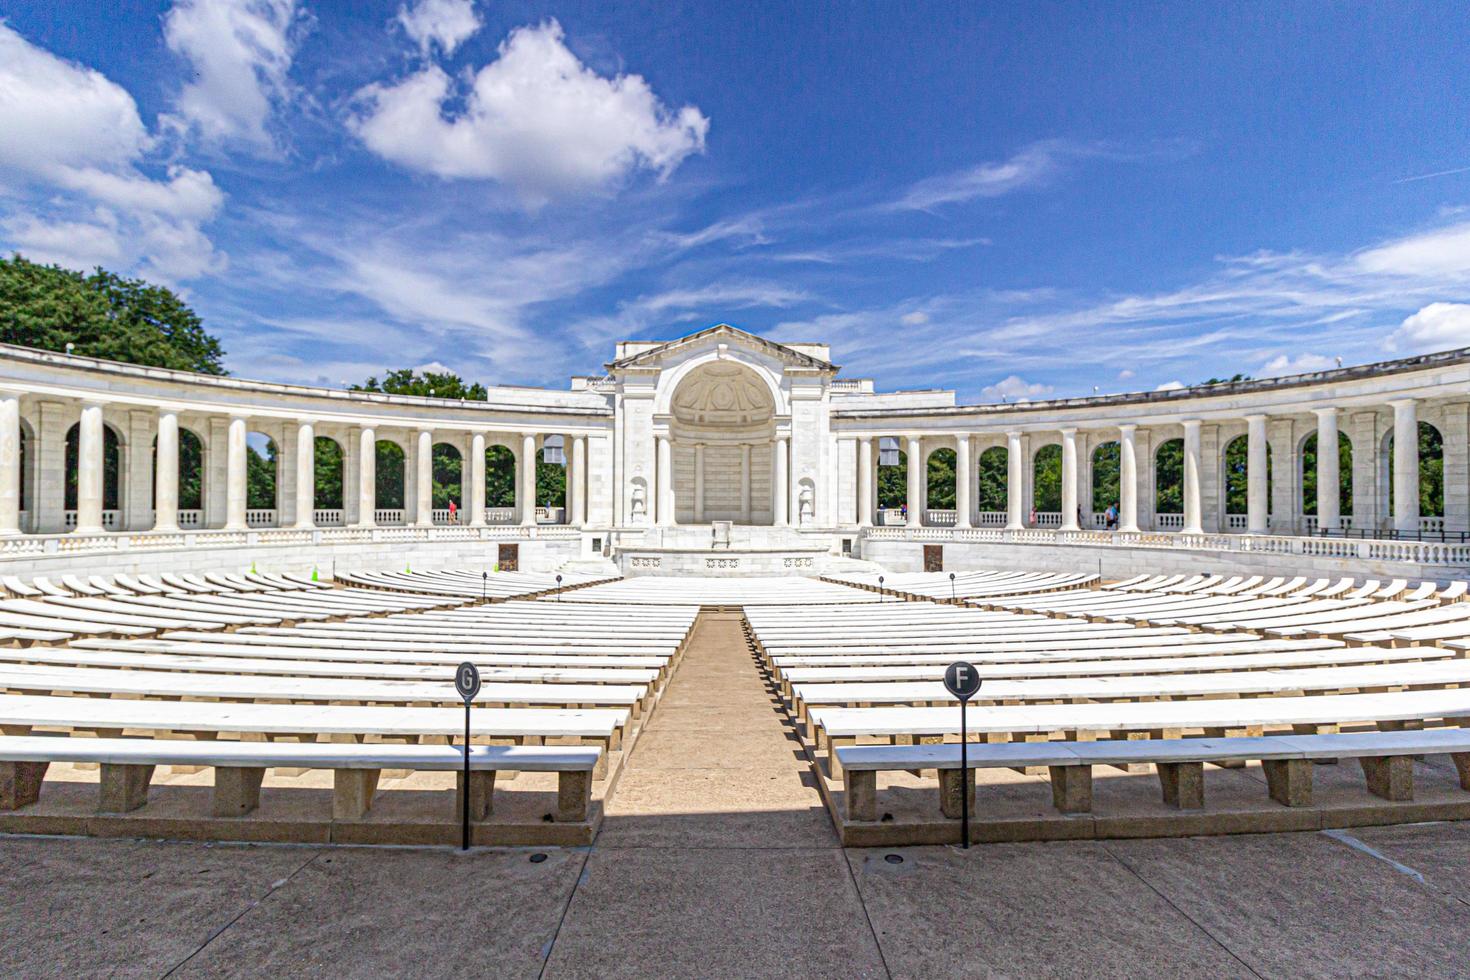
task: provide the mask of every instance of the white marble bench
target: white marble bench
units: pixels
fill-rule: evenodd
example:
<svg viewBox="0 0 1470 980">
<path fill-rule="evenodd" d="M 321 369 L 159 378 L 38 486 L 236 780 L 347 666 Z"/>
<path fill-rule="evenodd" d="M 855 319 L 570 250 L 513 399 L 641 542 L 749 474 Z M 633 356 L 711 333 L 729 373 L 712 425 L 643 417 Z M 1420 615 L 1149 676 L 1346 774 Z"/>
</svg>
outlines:
<svg viewBox="0 0 1470 980">
<path fill-rule="evenodd" d="M 1371 793 L 1390 801 L 1413 799 L 1413 759 L 1418 755 L 1449 754 L 1456 765 L 1461 787 L 1470 791 L 1470 731 L 1456 727 L 1431 730 L 1253 737 L 999 744 L 973 743 L 967 746 L 969 772 L 960 771 L 960 745 L 858 746 L 836 749 L 844 773 L 847 820 L 872 822 L 879 819 L 876 778 L 880 771 L 938 770 L 941 811 L 949 818 L 961 816 L 961 793 L 968 793 L 974 803 L 976 769 L 1046 767 L 1049 773 L 1055 807 L 1066 814 L 1092 811 L 1092 766 L 1152 763 L 1157 771 L 1166 804 L 1186 810 L 1204 807 L 1204 764 L 1241 760 L 1262 762 L 1271 799 L 1289 807 L 1312 805 L 1312 765 L 1315 760 L 1359 759 Z"/>
<path fill-rule="evenodd" d="M 114 738 L 60 738 L 31 736 L 0 738 L 0 810 L 14 810 L 37 802 L 48 765 L 63 762 L 100 764 L 99 812 L 127 813 L 145 805 L 154 768 L 159 765 L 212 767 L 215 771 L 213 816 L 240 817 L 258 807 L 263 776 L 267 768 L 324 769 L 334 770 L 333 820 L 361 820 L 371 807 L 382 769 L 464 771 L 464 749 L 448 745 L 383 745 L 210 742 Z M 558 803 L 555 819 L 567 823 L 587 820 L 592 780 L 603 754 L 599 747 L 565 746 L 475 746 L 470 749 L 470 802 L 473 820 L 485 820 L 491 813 L 495 772 L 558 772 Z M 457 789 L 455 815 L 460 814 L 462 785 Z"/>
</svg>

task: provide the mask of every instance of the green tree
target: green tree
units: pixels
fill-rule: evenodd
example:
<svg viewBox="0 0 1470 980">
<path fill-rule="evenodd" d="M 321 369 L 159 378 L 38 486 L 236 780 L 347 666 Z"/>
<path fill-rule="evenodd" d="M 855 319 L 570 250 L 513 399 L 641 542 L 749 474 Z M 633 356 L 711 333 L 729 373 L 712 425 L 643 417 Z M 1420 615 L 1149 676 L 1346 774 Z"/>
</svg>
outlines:
<svg viewBox="0 0 1470 980">
<path fill-rule="evenodd" d="M 1249 457 L 1249 442 L 1247 436 L 1238 436 L 1227 445 L 1224 459 L 1226 494 L 1226 514 L 1248 514 Z M 1268 514 L 1272 508 L 1272 495 L 1270 491 L 1272 472 L 1272 453 L 1267 445 L 1267 496 Z"/>
<path fill-rule="evenodd" d="M 376 376 L 370 377 L 361 385 L 351 385 L 348 390 L 467 400 L 485 401 L 488 397 L 487 389 L 479 383 L 466 384 L 457 374 L 450 372 L 427 371 L 420 373 L 413 368 L 389 371 L 380 381 Z"/>
<path fill-rule="evenodd" d="M 566 491 L 566 468 L 560 464 L 543 462 L 538 452 L 536 467 L 536 502 L 538 506 L 564 506 Z"/>
<path fill-rule="evenodd" d="M 1008 507 L 1008 449 L 994 445 L 980 454 L 977 487 L 977 504 L 980 512 L 1005 512 Z"/>
<path fill-rule="evenodd" d="M 1094 450 L 1092 458 L 1092 486 L 1091 509 L 1095 512 L 1105 511 L 1108 507 L 1120 505 L 1120 446 L 1118 442 L 1108 442 L 1099 446 Z"/>
<path fill-rule="evenodd" d="M 1061 472 L 1062 450 L 1060 445 L 1051 444 L 1041 448 L 1035 455 L 1035 474 L 1033 488 L 1034 507 L 1039 512 L 1060 512 L 1062 479 Z"/>
<path fill-rule="evenodd" d="M 275 441 L 267 438 L 263 454 L 254 446 L 247 446 L 247 507 L 253 509 L 269 509 L 277 507 L 276 487 L 277 453 Z"/>
<path fill-rule="evenodd" d="M 506 446 L 497 445 L 486 448 L 486 476 L 487 488 L 486 495 L 487 507 L 496 508 L 512 507 L 516 504 L 515 459 L 513 451 Z"/>
<path fill-rule="evenodd" d="M 1302 454 L 1303 480 L 1303 512 L 1308 515 L 1317 516 L 1317 486 L 1318 482 L 1317 435 L 1313 432 L 1304 442 Z M 1352 442 L 1346 434 L 1338 432 L 1339 450 L 1339 515 L 1351 515 L 1353 503 L 1352 486 Z"/>
<path fill-rule="evenodd" d="M 1439 430 L 1429 423 L 1420 421 L 1418 428 L 1420 515 L 1424 517 L 1444 517 L 1443 440 Z M 1393 514 L 1394 481 L 1389 478 L 1389 513 Z M 1392 461 L 1393 447 L 1393 436 L 1390 432 L 1385 453 L 1388 459 Z"/>
<path fill-rule="evenodd" d="M 1167 441 L 1160 445 L 1155 454 L 1156 494 L 1156 512 L 1160 514 L 1183 514 L 1183 440 L 1176 438 Z"/>
<path fill-rule="evenodd" d="M 316 436 L 314 448 L 314 474 L 315 478 L 314 509 L 339 509 L 343 508 L 343 471 L 344 461 L 342 448 L 335 440 L 328 437 Z"/>
<path fill-rule="evenodd" d="M 898 464 L 890 466 L 878 465 L 877 470 L 877 490 L 878 504 L 879 508 L 897 509 L 904 505 L 907 499 L 907 453 L 900 449 L 897 454 Z"/>
<path fill-rule="evenodd" d="M 406 506 L 405 499 L 405 453 L 398 444 L 385 440 L 378 440 L 375 447 L 375 499 L 377 507 L 383 509 L 402 509 Z"/>
<path fill-rule="evenodd" d="M 462 459 L 458 449 L 447 444 L 440 443 L 433 446 L 432 459 L 433 501 L 432 506 L 437 509 L 447 509 L 450 501 L 454 501 L 457 507 L 463 507 Z"/>
<path fill-rule="evenodd" d="M 198 315 L 171 290 L 139 279 L 128 279 L 99 268 L 89 275 L 54 265 L 40 265 L 15 254 L 11 259 L 0 259 L 0 342 L 60 352 L 71 342 L 75 354 L 151 366 L 221 375 L 226 373 L 222 365 L 223 351 L 218 340 L 206 332 Z"/>
<path fill-rule="evenodd" d="M 950 510 L 956 507 L 957 494 L 956 487 L 957 475 L 956 471 L 957 455 L 953 449 L 941 448 L 930 454 L 927 465 L 927 509 Z"/>
</svg>

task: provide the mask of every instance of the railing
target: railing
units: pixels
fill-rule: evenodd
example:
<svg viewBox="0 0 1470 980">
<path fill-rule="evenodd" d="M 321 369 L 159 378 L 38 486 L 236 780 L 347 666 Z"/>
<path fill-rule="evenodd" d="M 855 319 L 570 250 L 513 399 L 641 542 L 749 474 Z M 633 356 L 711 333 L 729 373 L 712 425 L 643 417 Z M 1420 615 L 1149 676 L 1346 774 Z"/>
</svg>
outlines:
<svg viewBox="0 0 1470 980">
<path fill-rule="evenodd" d="M 1182 513 L 1157 513 L 1155 516 L 1155 526 L 1161 530 L 1178 530 L 1183 528 L 1184 524 L 1184 517 Z"/>
<path fill-rule="evenodd" d="M 120 510 L 102 510 L 102 527 L 113 532 L 120 526 Z M 69 530 L 74 530 L 77 525 L 77 511 L 68 509 L 64 514 L 64 527 Z"/>
<path fill-rule="evenodd" d="M 1443 517 L 1419 517 L 1419 528 L 1422 533 L 1440 533 L 1444 532 L 1445 526 Z"/>
<path fill-rule="evenodd" d="M 402 525 L 406 523 L 405 511 L 401 508 L 381 508 L 374 511 L 375 523 L 387 526 Z"/>
<path fill-rule="evenodd" d="M 262 527 L 275 527 L 278 523 L 278 514 L 275 508 L 263 509 L 246 509 L 246 525 L 253 528 Z"/>
<path fill-rule="evenodd" d="M 343 509 L 318 508 L 313 511 L 313 522 L 318 527 L 339 527 L 345 525 L 345 518 Z"/>
<path fill-rule="evenodd" d="M 178 511 L 178 524 L 181 529 L 197 529 L 203 527 L 203 511 L 199 509 L 189 509 Z"/>
<path fill-rule="evenodd" d="M 456 510 L 452 520 L 450 511 L 446 508 L 440 509 L 436 508 L 431 511 L 432 521 L 435 525 L 456 525 L 460 523 L 460 512 Z"/>
<path fill-rule="evenodd" d="M 488 524 L 495 525 L 512 525 L 517 523 L 516 516 L 516 509 L 512 507 L 493 507 L 486 510 L 486 519 Z"/>
<path fill-rule="evenodd" d="M 1061 524 L 1061 516 L 1060 512 L 1037 512 L 1035 524 L 1036 528 L 1058 528 Z"/>
<path fill-rule="evenodd" d="M 885 527 L 904 527 L 908 525 L 901 510 L 897 508 L 880 508 L 877 512 L 875 525 Z"/>
<path fill-rule="evenodd" d="M 1230 531 L 1243 531 L 1248 529 L 1248 515 L 1244 514 L 1226 514 L 1226 529 Z"/>
<path fill-rule="evenodd" d="M 536 507 L 536 519 L 538 523 L 557 524 L 566 524 L 566 509 L 563 505 L 554 507 Z"/>
<path fill-rule="evenodd" d="M 953 527 L 957 521 L 957 512 L 953 510 L 931 510 L 926 511 L 924 523 L 930 526 L 941 527 Z"/>
<path fill-rule="evenodd" d="M 1008 516 L 1007 512 L 983 511 L 978 514 L 977 527 L 1004 527 L 1008 520 Z"/>
<path fill-rule="evenodd" d="M 988 528 L 959 529 L 930 527 L 926 528 L 876 527 L 863 530 L 864 540 L 881 541 L 1029 544 L 1106 547 L 1123 547 L 1204 552 L 1245 552 L 1369 561 L 1406 562 L 1432 566 L 1470 566 L 1470 532 L 1414 532 L 1396 539 L 1369 537 L 1167 533 L 1153 532 L 1059 531 L 1030 528 L 1015 530 Z"/>
</svg>

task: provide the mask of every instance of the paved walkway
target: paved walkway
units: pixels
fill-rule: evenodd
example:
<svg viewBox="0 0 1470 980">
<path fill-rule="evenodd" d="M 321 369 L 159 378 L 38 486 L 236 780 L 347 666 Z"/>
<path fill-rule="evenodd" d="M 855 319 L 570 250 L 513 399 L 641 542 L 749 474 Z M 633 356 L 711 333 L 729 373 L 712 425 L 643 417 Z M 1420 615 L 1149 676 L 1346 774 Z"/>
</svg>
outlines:
<svg viewBox="0 0 1470 980">
<path fill-rule="evenodd" d="M 1462 975 L 1470 931 L 1470 823 L 1368 828 L 1359 831 L 1205 838 L 859 850 L 840 849 L 799 750 L 745 646 L 737 616 L 705 616 L 626 768 L 598 840 L 592 848 L 550 851 L 218 845 L 149 841 L 0 837 L 0 876 L 13 900 L 0 904 L 0 975 L 162 977 L 296 975 L 443 977 L 797 977 L 1072 976 L 1291 977 Z"/>
</svg>

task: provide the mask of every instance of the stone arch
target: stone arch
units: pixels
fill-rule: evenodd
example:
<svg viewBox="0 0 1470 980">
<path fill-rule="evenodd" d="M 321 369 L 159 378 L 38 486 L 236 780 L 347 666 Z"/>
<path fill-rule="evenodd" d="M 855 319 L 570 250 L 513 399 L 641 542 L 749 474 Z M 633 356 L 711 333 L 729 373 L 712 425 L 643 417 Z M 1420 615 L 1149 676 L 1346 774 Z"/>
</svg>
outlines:
<svg viewBox="0 0 1470 980">
<path fill-rule="evenodd" d="M 379 510 L 392 510 L 403 511 L 406 506 L 406 474 L 407 454 L 399 443 L 390 439 L 376 439 L 374 449 L 375 508 Z"/>
<path fill-rule="evenodd" d="M 1009 483 L 1009 454 L 1006 446 L 992 446 L 979 453 L 976 502 L 980 514 L 1006 514 L 1008 507 Z"/>
<path fill-rule="evenodd" d="M 1109 508 L 1119 506 L 1121 482 L 1120 470 L 1121 462 L 1121 447 L 1119 441 L 1111 440 L 1097 445 L 1090 455 L 1091 465 L 1090 510 L 1096 514 L 1100 514 Z"/>
<path fill-rule="evenodd" d="M 1161 442 L 1154 452 L 1155 510 L 1157 515 L 1183 515 L 1184 441 L 1180 436 Z"/>
<path fill-rule="evenodd" d="M 669 399 L 667 434 L 671 444 L 671 479 L 675 520 L 679 523 L 702 523 L 720 519 L 768 525 L 773 518 L 773 482 L 776 423 L 779 401 L 773 393 L 770 377 L 757 366 L 729 357 L 704 360 L 681 373 Z M 537 475 L 560 480 L 557 487 L 564 487 L 564 470 L 543 471 Z M 796 519 L 794 499 L 790 518 Z M 745 469 L 747 452 L 750 458 L 748 473 Z"/>
<path fill-rule="evenodd" d="M 463 499 L 464 474 L 463 455 L 458 446 L 444 442 L 437 442 L 432 445 L 431 454 L 432 510 L 446 510 L 452 500 L 457 510 L 462 511 L 466 503 Z"/>
<path fill-rule="evenodd" d="M 515 508 L 517 504 L 517 452 L 512 446 L 499 442 L 488 445 L 485 452 L 486 508 L 497 509 Z"/>
<path fill-rule="evenodd" d="M 686 378 L 698 370 L 711 364 L 739 365 L 754 375 L 766 387 L 774 415 L 785 416 L 790 415 L 790 404 L 781 383 L 781 374 L 750 353 L 738 347 L 721 346 L 661 372 L 654 400 L 654 415 L 672 415 L 679 390 Z"/>
<path fill-rule="evenodd" d="M 903 440 L 885 437 L 880 440 L 879 460 L 877 464 L 877 484 L 876 495 L 879 509 L 899 509 L 907 503 L 907 473 L 908 461 L 906 451 L 902 448 Z M 891 448 L 884 448 L 884 443 L 890 441 L 896 444 Z M 891 462 L 883 462 L 886 456 Z"/>
<path fill-rule="evenodd" d="M 1418 429 L 1420 509 L 1420 518 L 1444 517 L 1444 457 L 1442 432 L 1433 423 L 1418 420 Z M 1383 438 L 1380 478 L 1386 488 L 1387 514 L 1391 518 L 1394 512 L 1393 452 L 1394 434 L 1391 426 Z"/>
<path fill-rule="evenodd" d="M 279 508 L 279 448 L 275 440 L 266 434 L 254 430 L 247 432 L 246 443 L 247 484 L 247 500 L 246 505 L 248 510 L 273 510 Z"/>
<path fill-rule="evenodd" d="M 1062 445 L 1054 442 L 1039 447 L 1033 455 L 1033 508 L 1038 514 L 1049 513 L 1060 513 L 1062 494 Z"/>
<path fill-rule="evenodd" d="M 314 439 L 314 466 L 315 484 L 313 498 L 314 510 L 343 510 L 345 499 L 345 450 L 341 443 L 331 436 L 316 435 Z"/>
<path fill-rule="evenodd" d="M 939 447 L 928 454 L 926 466 L 926 510 L 952 510 L 956 508 L 958 479 L 960 475 L 957 470 L 957 450 L 947 447 Z"/>
<path fill-rule="evenodd" d="M 1300 484 L 1302 489 L 1301 512 L 1307 516 L 1317 516 L 1318 434 L 1314 429 L 1302 438 L 1298 447 L 1301 466 Z M 1339 515 L 1344 518 L 1351 517 L 1353 510 L 1353 442 L 1346 432 L 1338 431 L 1339 455 Z"/>
<path fill-rule="evenodd" d="M 123 490 L 124 473 L 123 460 L 125 444 L 123 435 L 112 423 L 104 418 L 103 425 L 103 498 L 102 507 L 104 511 L 117 511 L 125 497 Z M 64 462 L 65 484 L 64 510 L 76 511 L 78 490 L 80 422 L 71 424 L 66 433 Z"/>
</svg>

